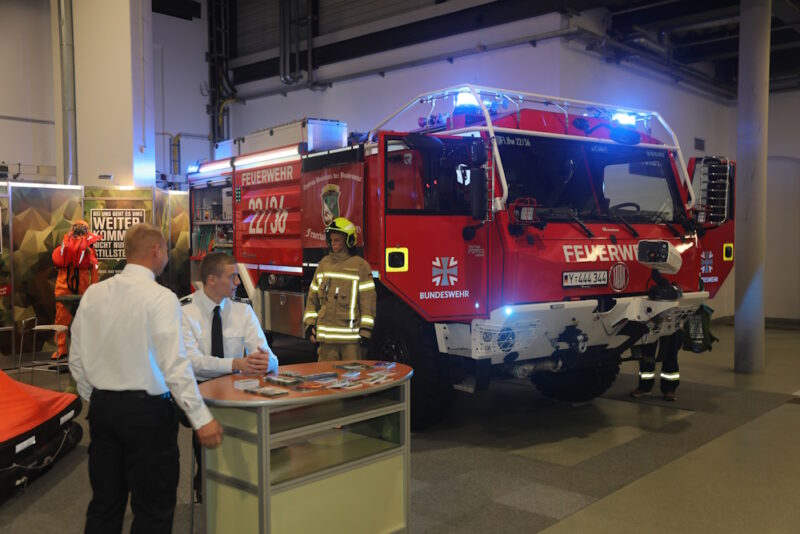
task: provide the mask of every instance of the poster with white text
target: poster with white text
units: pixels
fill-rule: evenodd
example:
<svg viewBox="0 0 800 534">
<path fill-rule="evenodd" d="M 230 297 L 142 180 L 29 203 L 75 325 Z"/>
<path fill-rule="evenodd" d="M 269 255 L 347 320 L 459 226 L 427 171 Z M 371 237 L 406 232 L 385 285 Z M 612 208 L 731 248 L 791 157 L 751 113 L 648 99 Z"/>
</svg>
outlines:
<svg viewBox="0 0 800 534">
<path fill-rule="evenodd" d="M 125 231 L 135 224 L 145 222 L 145 209 L 91 209 L 91 223 L 92 231 L 101 236 L 102 240 L 94 244 L 97 260 L 120 259 L 125 259 L 124 244 Z"/>
</svg>

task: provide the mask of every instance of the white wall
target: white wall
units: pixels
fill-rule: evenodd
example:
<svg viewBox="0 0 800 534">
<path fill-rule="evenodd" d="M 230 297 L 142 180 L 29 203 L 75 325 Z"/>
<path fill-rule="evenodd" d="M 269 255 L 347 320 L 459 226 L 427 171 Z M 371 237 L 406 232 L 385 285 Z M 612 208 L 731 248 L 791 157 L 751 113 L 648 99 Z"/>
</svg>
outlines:
<svg viewBox="0 0 800 534">
<path fill-rule="evenodd" d="M 773 93 L 769 96 L 768 150 L 768 156 L 795 157 L 800 157 L 800 111 L 800 90 L 792 92 Z"/>
<path fill-rule="evenodd" d="M 251 101 L 234 107 L 233 120 L 236 135 L 242 135 L 256 130 L 306 117 L 336 119 L 348 122 L 348 130 L 365 132 L 422 92 L 468 83 L 509 88 L 523 88 L 548 94 L 557 90 L 557 83 L 552 77 L 536 75 L 536 67 L 551 72 L 558 64 L 558 42 L 552 41 L 533 48 L 529 46 L 486 53 L 455 60 L 452 64 L 445 62 L 386 73 L 385 77 L 375 76 L 338 83 L 323 92 L 300 91 Z M 526 67 L 509 72 L 509 64 Z"/>
<path fill-rule="evenodd" d="M 731 155 L 735 149 L 736 125 L 734 108 L 715 99 L 703 96 L 694 91 L 674 83 L 662 81 L 651 73 L 613 64 L 577 49 L 576 45 L 564 44 L 561 54 L 560 81 L 563 96 L 658 111 L 674 130 L 686 160 L 693 156 L 714 155 Z M 694 138 L 700 138 L 706 141 L 705 153 L 694 150 Z"/>
<path fill-rule="evenodd" d="M 420 93 L 464 83 L 471 83 L 510 89 L 521 88 L 546 94 L 556 94 L 558 90 L 558 78 L 552 74 L 558 70 L 560 46 L 557 39 L 539 42 L 535 48 L 528 44 L 454 59 L 453 63 L 442 61 L 422 66 L 387 72 L 384 77 L 373 75 L 335 84 L 321 93 L 305 90 L 289 93 L 285 96 L 274 96 L 250 100 L 244 105 L 234 105 L 232 109 L 232 136 L 237 136 L 306 117 L 346 120 L 350 131 L 367 131 Z M 426 49 L 440 54 L 447 50 L 463 50 L 485 44 L 558 29 L 560 25 L 560 16 L 547 15 L 533 20 L 521 21 L 479 32 L 474 32 L 425 44 Z M 382 59 L 390 63 L 408 61 L 421 56 L 422 45 L 414 45 L 383 54 Z M 367 57 L 350 61 L 363 69 L 374 68 L 374 58 Z M 337 74 L 335 66 L 320 71 L 316 76 L 323 78 Z M 241 90 L 246 94 L 250 88 L 244 86 Z M 409 118 L 416 124 L 417 116 Z"/>
<path fill-rule="evenodd" d="M 128 0 L 121 2 L 108 2 L 104 0 L 83 0 L 73 3 L 73 19 L 76 90 L 76 115 L 79 183 L 95 185 L 124 185 L 153 186 L 155 177 L 155 157 L 151 13 L 150 0 Z M 98 179 L 99 175 L 113 174 L 113 182 Z"/>
<path fill-rule="evenodd" d="M 800 208 L 800 136 L 798 132 L 797 119 L 800 115 L 800 91 L 770 94 L 768 134 L 767 191 L 767 232 L 765 278 L 765 316 L 774 318 L 800 319 Z"/>
<path fill-rule="evenodd" d="M 1 0 L 0 5 L 0 71 L 2 78 L 0 89 L 0 162 L 55 166 L 56 160 L 54 125 L 54 111 L 49 0 Z M 16 117 L 50 121 L 46 124 L 10 120 L 1 117 Z"/>
<path fill-rule="evenodd" d="M 208 66 L 205 60 L 207 45 L 206 26 L 204 20 L 197 19 L 190 21 L 153 13 L 155 118 L 156 130 L 156 169 L 164 173 L 171 173 L 170 164 L 169 137 L 158 133 L 203 135 L 206 140 L 186 135 L 181 136 L 181 173 L 185 173 L 186 166 L 200 159 L 208 159 L 210 155 L 210 143 L 207 139 L 209 132 L 209 118 L 205 111 L 208 101 L 207 92 Z"/>
</svg>

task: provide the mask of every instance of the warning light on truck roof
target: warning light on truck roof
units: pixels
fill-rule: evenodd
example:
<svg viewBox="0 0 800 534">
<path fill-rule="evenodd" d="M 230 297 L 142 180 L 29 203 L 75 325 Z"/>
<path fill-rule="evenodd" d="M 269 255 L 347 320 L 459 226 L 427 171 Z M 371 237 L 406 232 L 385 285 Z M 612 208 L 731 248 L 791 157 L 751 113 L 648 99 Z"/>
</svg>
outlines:
<svg viewBox="0 0 800 534">
<path fill-rule="evenodd" d="M 637 116 L 632 114 L 624 113 L 614 113 L 612 116 L 612 121 L 616 122 L 621 125 L 635 125 L 636 123 Z"/>
<path fill-rule="evenodd" d="M 467 107 L 478 107 L 479 105 L 477 100 L 471 92 L 467 91 L 465 92 L 461 92 L 456 95 L 455 103 L 455 107 L 459 107 L 463 106 Z"/>
</svg>

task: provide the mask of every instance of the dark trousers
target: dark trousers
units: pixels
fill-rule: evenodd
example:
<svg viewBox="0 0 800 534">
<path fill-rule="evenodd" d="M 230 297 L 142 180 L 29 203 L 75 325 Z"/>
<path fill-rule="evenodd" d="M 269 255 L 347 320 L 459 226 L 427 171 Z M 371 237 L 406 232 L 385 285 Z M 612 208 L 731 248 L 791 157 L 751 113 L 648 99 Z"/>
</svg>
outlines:
<svg viewBox="0 0 800 534">
<path fill-rule="evenodd" d="M 85 533 L 106 533 L 121 532 L 129 493 L 134 516 L 130 533 L 171 533 L 179 474 L 179 453 L 177 443 L 178 421 L 172 402 L 168 398 L 150 397 L 141 392 L 115 392 L 95 390 L 92 395 L 88 416 L 91 441 L 89 447 L 89 475 L 93 495 L 88 507 Z"/>
<path fill-rule="evenodd" d="M 675 392 L 680 384 L 679 376 L 678 353 L 681 346 L 683 336 L 682 331 L 678 330 L 674 334 L 660 338 L 659 342 L 641 346 L 641 352 L 639 382 L 638 388 L 649 392 L 655 384 L 655 373 L 656 359 L 661 361 L 660 389 L 662 393 Z M 656 355 L 656 349 L 658 349 L 658 359 Z"/>
</svg>

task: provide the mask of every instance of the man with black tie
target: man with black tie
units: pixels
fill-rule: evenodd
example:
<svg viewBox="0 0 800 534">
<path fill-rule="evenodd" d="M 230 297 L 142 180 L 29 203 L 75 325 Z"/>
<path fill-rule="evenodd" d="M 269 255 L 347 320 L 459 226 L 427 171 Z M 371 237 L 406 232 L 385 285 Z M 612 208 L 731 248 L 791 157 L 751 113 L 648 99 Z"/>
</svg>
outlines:
<svg viewBox="0 0 800 534">
<path fill-rule="evenodd" d="M 212 253 L 205 256 L 200 267 L 203 289 L 181 299 L 182 309 L 182 334 L 187 353 L 198 381 L 238 371 L 247 374 L 265 374 L 278 369 L 278 359 L 270 348 L 251 305 L 232 300 L 240 283 L 234 258 L 224 253 Z M 200 472 L 199 467 L 195 482 L 196 497 L 200 500 Z M 194 446 L 199 465 L 200 459 L 198 443 L 194 442 Z"/>
</svg>

